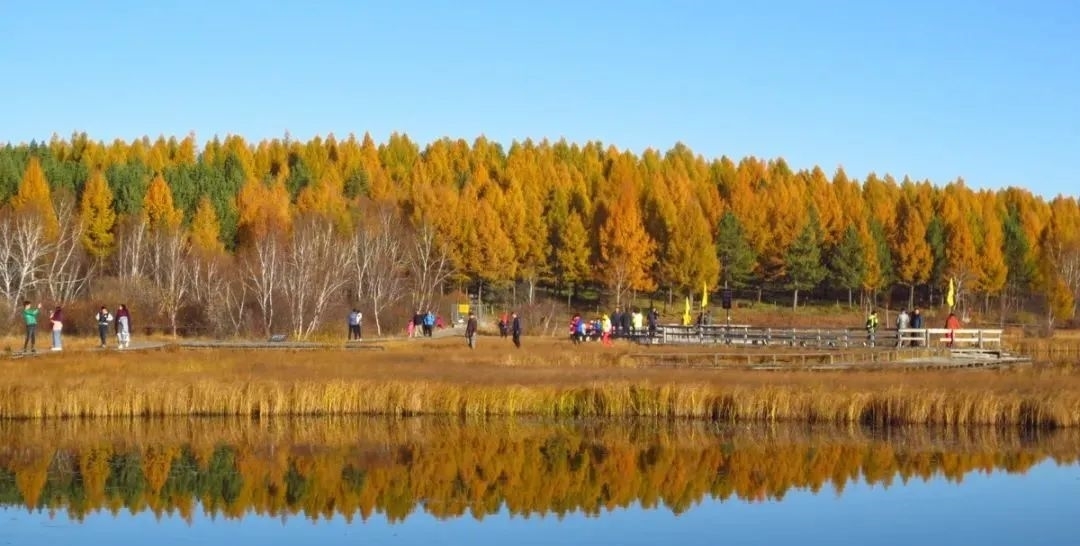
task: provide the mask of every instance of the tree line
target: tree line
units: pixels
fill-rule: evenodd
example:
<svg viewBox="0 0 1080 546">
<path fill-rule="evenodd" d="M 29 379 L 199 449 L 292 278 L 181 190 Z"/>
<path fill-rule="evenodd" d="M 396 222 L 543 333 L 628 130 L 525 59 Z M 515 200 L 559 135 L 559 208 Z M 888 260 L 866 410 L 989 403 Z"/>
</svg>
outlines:
<svg viewBox="0 0 1080 546">
<path fill-rule="evenodd" d="M 807 294 L 843 294 L 868 306 L 903 288 L 910 306 L 954 279 L 958 307 L 1002 317 L 1034 300 L 1050 325 L 1075 317 L 1080 296 L 1080 207 L 1075 196 L 1046 199 L 1019 187 L 975 191 L 961 179 L 942 184 L 870 174 L 858 181 L 839 168 L 829 176 L 820 166 L 795 171 L 782 159 L 705 159 L 680 143 L 665 152 L 650 149 L 637 154 L 597 142 L 514 142 L 507 148 L 481 137 L 473 141 L 442 139 L 421 146 L 399 133 L 378 144 L 369 136 L 298 141 L 287 137 L 250 143 L 235 135 L 197 145 L 194 136 L 101 142 L 80 133 L 44 143 L 8 144 L 0 149 L 0 295 L 14 306 L 29 295 L 68 302 L 87 297 L 108 278 L 134 288 L 174 331 L 186 324 L 204 324 L 217 335 L 288 329 L 299 338 L 308 336 L 340 305 L 362 305 L 373 319 L 427 307 L 448 287 L 479 293 L 491 288 L 522 287 L 522 300 L 532 302 L 540 286 L 568 294 L 598 287 L 617 304 L 640 294 L 694 294 L 727 286 L 745 291 L 787 291 L 796 307 Z"/>
</svg>

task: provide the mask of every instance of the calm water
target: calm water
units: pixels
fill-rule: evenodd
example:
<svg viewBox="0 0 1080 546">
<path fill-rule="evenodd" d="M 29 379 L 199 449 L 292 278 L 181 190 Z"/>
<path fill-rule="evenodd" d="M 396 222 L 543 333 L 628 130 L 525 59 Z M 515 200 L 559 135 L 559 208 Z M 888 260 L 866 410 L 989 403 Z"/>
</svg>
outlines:
<svg viewBox="0 0 1080 546">
<path fill-rule="evenodd" d="M 102 422 L 0 423 L 0 545 L 71 544 L 321 544 L 785 544 L 1063 544 L 1075 542 L 1075 519 L 1080 513 L 1080 434 L 1073 430 L 1022 435 L 1014 431 L 906 429 L 879 431 L 850 428 L 757 427 L 654 423 L 557 423 L 506 420 L 469 425 L 439 420 L 300 420 L 262 421 L 178 420 Z"/>
</svg>

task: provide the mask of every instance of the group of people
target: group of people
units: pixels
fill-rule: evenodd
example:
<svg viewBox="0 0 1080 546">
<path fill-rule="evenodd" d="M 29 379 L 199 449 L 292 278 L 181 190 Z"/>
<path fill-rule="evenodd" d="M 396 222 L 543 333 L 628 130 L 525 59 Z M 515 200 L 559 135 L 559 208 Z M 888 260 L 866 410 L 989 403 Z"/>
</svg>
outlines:
<svg viewBox="0 0 1080 546">
<path fill-rule="evenodd" d="M 522 331 L 521 320 L 518 314 L 514 312 L 508 314 L 504 312 L 499 321 L 498 326 L 501 338 L 511 337 L 515 346 L 521 348 L 521 335 Z"/>
<path fill-rule="evenodd" d="M 101 348 L 105 348 L 110 324 L 114 324 L 119 350 L 130 346 L 131 319 L 129 311 L 125 304 L 121 304 L 116 311 L 115 317 L 111 314 L 106 306 L 102 305 L 99 311 L 95 314 L 94 319 L 97 324 Z M 28 300 L 23 302 L 22 316 L 25 326 L 25 335 L 23 352 L 36 353 L 36 336 L 42 304 L 38 303 L 35 308 Z M 59 351 L 63 349 L 62 336 L 65 320 L 64 312 L 62 306 L 57 306 L 50 313 L 48 318 L 52 339 L 51 351 Z"/>
<path fill-rule="evenodd" d="M 571 340 L 576 344 L 591 340 L 600 342 L 605 345 L 611 345 L 613 337 L 630 337 L 647 334 L 651 337 L 656 335 L 660 315 L 654 307 L 646 313 L 642 313 L 638 308 L 624 312 L 618 306 L 612 315 L 604 314 L 587 321 L 580 314 L 574 313 L 569 326 Z"/>
<path fill-rule="evenodd" d="M 924 323 L 920 308 L 917 307 L 909 314 L 906 308 L 901 310 L 896 319 L 896 328 L 898 332 L 907 329 L 924 329 Z M 867 333 L 867 345 L 876 347 L 876 333 L 879 326 L 879 320 L 876 310 L 871 310 L 866 320 L 865 326 Z M 951 311 L 947 316 L 944 328 L 949 330 L 947 346 L 951 347 L 953 343 L 953 331 L 961 328 L 959 318 Z M 903 347 L 903 339 L 898 334 L 897 347 Z M 911 346 L 918 346 L 920 341 L 911 341 Z"/>
<path fill-rule="evenodd" d="M 514 344 L 517 348 L 521 348 L 522 322 L 520 316 L 515 312 L 507 314 L 505 312 L 500 318 L 498 325 L 501 338 L 511 337 Z M 471 349 L 475 348 L 476 338 L 478 334 L 478 321 L 475 313 L 471 312 L 470 313 L 466 323 L 465 334 L 467 344 Z"/>
<path fill-rule="evenodd" d="M 422 336 L 425 337 L 432 337 L 434 329 L 443 329 L 445 327 L 442 317 L 435 315 L 432 311 L 422 312 L 418 309 L 407 325 L 407 333 L 409 338 Z"/>
</svg>

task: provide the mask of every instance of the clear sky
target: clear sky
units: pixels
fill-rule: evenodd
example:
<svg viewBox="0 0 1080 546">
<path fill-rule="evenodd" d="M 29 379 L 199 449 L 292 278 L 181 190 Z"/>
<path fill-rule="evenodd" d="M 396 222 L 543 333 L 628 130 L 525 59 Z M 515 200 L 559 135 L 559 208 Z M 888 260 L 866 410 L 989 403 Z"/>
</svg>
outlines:
<svg viewBox="0 0 1080 546">
<path fill-rule="evenodd" d="M 249 139 L 370 132 L 379 142 L 396 130 L 423 144 L 444 136 L 471 140 L 480 134 L 505 143 L 526 138 L 596 140 L 637 151 L 650 147 L 665 150 L 680 140 L 705 157 L 783 156 L 794 169 L 819 165 L 831 173 L 839 165 L 860 179 L 869 171 L 945 183 L 961 176 L 973 187 L 1024 186 L 1041 195 L 1080 195 L 1080 175 L 1073 164 L 1080 155 L 1080 2 L 1043 0 L 852 0 L 790 1 L 654 0 L 349 1 L 59 0 L 50 2 L 4 1 L 0 8 L 0 142 L 25 142 L 83 131 L 100 140 L 195 133 L 201 143 L 215 135 L 239 134 Z"/>
</svg>

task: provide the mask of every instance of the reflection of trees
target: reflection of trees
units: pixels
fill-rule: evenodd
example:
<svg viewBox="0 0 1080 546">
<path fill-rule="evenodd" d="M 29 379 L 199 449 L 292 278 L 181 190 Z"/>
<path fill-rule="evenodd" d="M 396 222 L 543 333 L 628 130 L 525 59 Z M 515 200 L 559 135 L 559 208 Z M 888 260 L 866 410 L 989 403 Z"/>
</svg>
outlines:
<svg viewBox="0 0 1080 546">
<path fill-rule="evenodd" d="M 636 504 L 681 512 L 705 498 L 752 500 L 781 499 L 792 489 L 843 491 L 853 480 L 882 485 L 938 477 L 957 482 L 974 471 L 1023 472 L 1047 458 L 1066 463 L 1080 459 L 1080 434 L 1072 430 L 1028 434 L 988 429 L 937 431 L 925 429 L 890 430 L 777 428 L 731 429 L 701 424 L 554 424 L 502 421 L 475 426 L 438 421 L 284 421 L 259 423 L 209 420 L 176 422 L 0 423 L 0 504 L 66 510 L 76 519 L 96 510 L 167 513 L 189 518 L 198 505 L 209 514 L 238 518 L 249 512 L 277 515 L 303 514 L 314 519 L 338 516 L 367 518 L 378 512 L 397 522 L 419 508 L 438 517 L 485 516 L 506 507 L 513 514 L 564 514 L 575 510 L 591 514 Z"/>
</svg>

